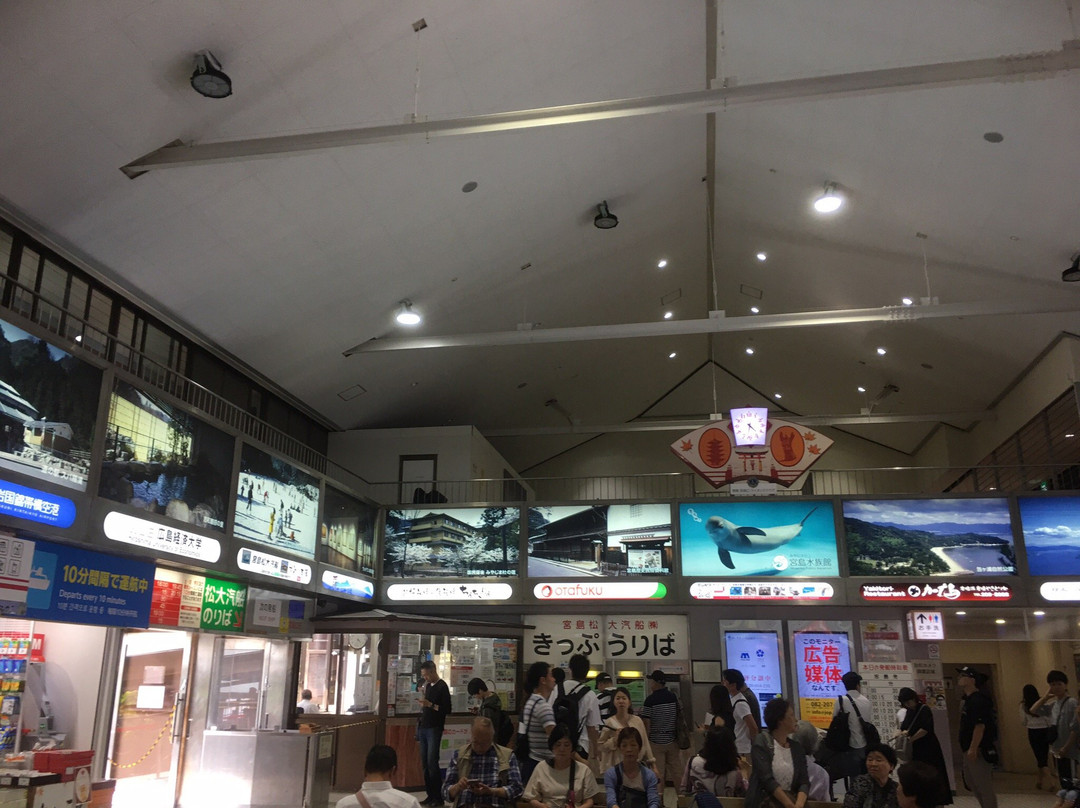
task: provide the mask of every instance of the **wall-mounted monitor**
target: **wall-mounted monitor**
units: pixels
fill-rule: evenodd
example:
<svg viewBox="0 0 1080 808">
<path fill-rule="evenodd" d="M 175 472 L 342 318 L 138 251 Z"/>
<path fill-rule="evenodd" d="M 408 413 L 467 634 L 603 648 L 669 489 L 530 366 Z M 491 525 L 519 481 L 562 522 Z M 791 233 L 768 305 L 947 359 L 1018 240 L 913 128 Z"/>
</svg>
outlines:
<svg viewBox="0 0 1080 808">
<path fill-rule="evenodd" d="M 518 547 L 520 531 L 520 509 L 513 507 L 464 508 L 444 508 L 437 504 L 388 511 L 386 517 L 384 553 L 384 579 L 436 577 L 493 577 L 516 576 L 518 571 Z"/>
<path fill-rule="evenodd" d="M 634 504 L 629 505 L 561 506 L 538 506 L 528 508 L 528 576 L 547 578 L 568 577 L 643 576 L 669 575 L 672 571 L 672 540 L 671 507 L 667 504 Z"/>
<path fill-rule="evenodd" d="M 680 540 L 683 575 L 696 577 L 735 576 L 839 577 L 833 507 L 831 501 L 772 500 L 768 501 L 680 503 Z"/>
<path fill-rule="evenodd" d="M 842 681 L 843 674 L 853 669 L 850 651 L 850 638 L 847 632 L 817 631 L 796 631 L 793 635 L 793 661 L 797 690 L 800 703 L 800 717 L 823 729 L 828 727 L 836 700 L 847 692 Z"/>
<path fill-rule="evenodd" d="M 754 692 L 761 705 L 784 692 L 780 663 L 778 631 L 752 631 L 722 630 L 725 667 L 739 670 L 743 675 L 749 688 Z"/>
<path fill-rule="evenodd" d="M 244 443 L 241 453 L 241 462 L 233 534 L 240 539 L 257 542 L 314 560 L 318 525 L 319 483 L 317 478 L 276 457 Z"/>
<path fill-rule="evenodd" d="M 1080 575 L 1080 497 L 1019 497 L 1018 501 L 1021 526 L 1028 562 L 1029 574 L 1037 576 L 1065 576 Z"/>
<path fill-rule="evenodd" d="M 101 497 L 151 513 L 158 514 L 201 528 L 224 531 L 226 523 L 235 439 L 225 433 L 208 425 L 161 397 L 138 389 L 123 381 L 117 380 L 110 398 L 105 447 L 99 489 Z"/>
<path fill-rule="evenodd" d="M 1015 575 L 1016 567 L 1008 503 L 1006 498 L 959 498 L 951 499 L 846 501 L 842 503 L 850 576 L 918 576 Z"/>
<path fill-rule="evenodd" d="M 0 472 L 8 470 L 82 491 L 86 489 L 102 377 L 101 370 L 0 319 Z"/>
<path fill-rule="evenodd" d="M 321 559 L 324 563 L 360 572 L 366 575 L 374 575 L 374 537 L 377 508 L 328 486 L 325 490 L 325 499 L 320 533 Z"/>
</svg>

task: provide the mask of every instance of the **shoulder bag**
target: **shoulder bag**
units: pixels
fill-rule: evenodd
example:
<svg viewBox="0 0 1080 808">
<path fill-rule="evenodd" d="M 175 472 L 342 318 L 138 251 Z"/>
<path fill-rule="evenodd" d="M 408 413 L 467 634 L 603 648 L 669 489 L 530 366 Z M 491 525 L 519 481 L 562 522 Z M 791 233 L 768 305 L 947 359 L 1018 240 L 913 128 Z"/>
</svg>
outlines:
<svg viewBox="0 0 1080 808">
<path fill-rule="evenodd" d="M 519 731 L 516 736 L 514 752 L 519 761 L 523 762 L 529 758 L 530 754 L 529 731 L 529 724 L 531 720 L 532 713 L 536 702 L 530 698 L 530 704 L 533 709 L 529 709 L 527 713 L 523 714 L 522 721 L 523 731 Z"/>
</svg>

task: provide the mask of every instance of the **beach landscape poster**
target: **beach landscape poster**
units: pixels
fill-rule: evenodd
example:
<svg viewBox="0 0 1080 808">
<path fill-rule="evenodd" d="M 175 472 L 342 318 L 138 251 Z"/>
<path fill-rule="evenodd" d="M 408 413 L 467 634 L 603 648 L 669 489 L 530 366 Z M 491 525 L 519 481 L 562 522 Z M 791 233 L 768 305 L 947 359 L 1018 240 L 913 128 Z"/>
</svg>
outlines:
<svg viewBox="0 0 1080 808">
<path fill-rule="evenodd" d="M 314 560 L 318 526 L 319 480 L 283 460 L 243 443 L 233 533 L 237 538 L 269 545 Z"/>
<path fill-rule="evenodd" d="M 1021 525 L 1028 562 L 1029 574 L 1036 576 L 1061 576 L 1080 575 L 1080 497 L 1019 497 L 1018 501 Z"/>
<path fill-rule="evenodd" d="M 679 507 L 681 557 L 683 574 L 697 577 L 716 576 L 839 577 L 836 543 L 834 509 L 831 501 L 779 501 L 682 503 Z"/>
<path fill-rule="evenodd" d="M 855 576 L 921 576 L 1016 575 L 1016 567 L 1008 503 L 1006 498 L 966 498 L 952 499 L 846 501 L 842 504 L 850 575 Z"/>
<path fill-rule="evenodd" d="M 517 576 L 518 570 L 521 509 L 514 507 L 459 508 L 441 508 L 437 505 L 387 511 L 385 531 L 384 577 L 492 577 Z"/>
</svg>

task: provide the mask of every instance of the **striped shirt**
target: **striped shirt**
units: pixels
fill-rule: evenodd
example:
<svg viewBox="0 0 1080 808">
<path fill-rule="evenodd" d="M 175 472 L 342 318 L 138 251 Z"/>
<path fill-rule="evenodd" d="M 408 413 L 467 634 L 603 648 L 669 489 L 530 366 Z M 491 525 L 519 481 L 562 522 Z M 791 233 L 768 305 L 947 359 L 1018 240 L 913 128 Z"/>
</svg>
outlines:
<svg viewBox="0 0 1080 808">
<path fill-rule="evenodd" d="M 650 721 L 649 728 L 649 741 L 653 746 L 674 743 L 676 736 L 675 730 L 677 709 L 677 698 L 674 692 L 665 688 L 659 688 L 646 698 L 640 716 Z"/>
<path fill-rule="evenodd" d="M 534 693 L 527 700 L 522 710 L 519 732 L 527 731 L 529 739 L 529 755 L 533 760 L 542 761 L 554 757 L 548 746 L 548 734 L 544 727 L 555 725 L 555 717 L 551 706 L 541 695 Z"/>
</svg>

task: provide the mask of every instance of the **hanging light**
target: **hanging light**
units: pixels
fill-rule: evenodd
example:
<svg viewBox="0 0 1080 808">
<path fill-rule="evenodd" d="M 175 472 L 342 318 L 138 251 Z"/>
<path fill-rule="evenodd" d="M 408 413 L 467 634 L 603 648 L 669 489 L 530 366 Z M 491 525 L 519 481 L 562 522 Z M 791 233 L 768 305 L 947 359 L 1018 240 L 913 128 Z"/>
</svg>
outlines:
<svg viewBox="0 0 1080 808">
<path fill-rule="evenodd" d="M 1072 264 L 1062 272 L 1062 281 L 1067 282 L 1075 282 L 1080 281 L 1080 253 L 1077 253 L 1073 258 Z"/>
<path fill-rule="evenodd" d="M 196 53 L 194 59 L 195 69 L 190 79 L 191 86 L 203 96 L 211 98 L 225 98 L 232 94 L 232 81 L 221 69 L 221 65 L 209 50 L 201 50 Z"/>
<path fill-rule="evenodd" d="M 610 213 L 607 202 L 603 201 L 597 205 L 598 214 L 594 219 L 594 226 L 599 229 L 614 229 L 618 224 L 618 220 L 616 216 Z"/>
<path fill-rule="evenodd" d="M 422 320 L 421 316 L 417 311 L 413 309 L 413 304 L 408 300 L 403 300 L 395 316 L 395 321 L 402 325 L 413 326 L 420 324 Z"/>
<path fill-rule="evenodd" d="M 844 202 L 844 197 L 839 193 L 836 182 L 826 183 L 823 194 L 814 201 L 814 209 L 820 213 L 833 213 L 840 209 Z"/>
</svg>

